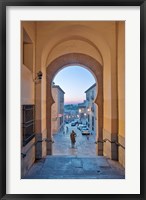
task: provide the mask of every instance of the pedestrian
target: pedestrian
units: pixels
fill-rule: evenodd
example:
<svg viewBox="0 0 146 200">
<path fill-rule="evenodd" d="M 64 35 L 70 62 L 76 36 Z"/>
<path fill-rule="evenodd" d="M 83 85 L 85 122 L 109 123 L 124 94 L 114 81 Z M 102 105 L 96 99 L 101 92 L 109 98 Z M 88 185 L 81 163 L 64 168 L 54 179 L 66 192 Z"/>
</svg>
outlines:
<svg viewBox="0 0 146 200">
<path fill-rule="evenodd" d="M 65 134 L 65 128 L 63 126 L 63 134 Z"/>
<path fill-rule="evenodd" d="M 89 140 L 89 135 L 87 135 L 87 140 Z"/>
<path fill-rule="evenodd" d="M 66 132 L 66 125 L 64 123 L 63 130 L 63 134 L 67 133 Z"/>
<path fill-rule="evenodd" d="M 76 138 L 75 140 L 76 134 L 72 129 L 72 131 L 70 135 L 71 143 L 71 147 L 74 148 L 75 146 Z"/>
<path fill-rule="evenodd" d="M 66 133 L 68 133 L 68 129 L 69 129 L 67 125 L 66 127 Z"/>
</svg>

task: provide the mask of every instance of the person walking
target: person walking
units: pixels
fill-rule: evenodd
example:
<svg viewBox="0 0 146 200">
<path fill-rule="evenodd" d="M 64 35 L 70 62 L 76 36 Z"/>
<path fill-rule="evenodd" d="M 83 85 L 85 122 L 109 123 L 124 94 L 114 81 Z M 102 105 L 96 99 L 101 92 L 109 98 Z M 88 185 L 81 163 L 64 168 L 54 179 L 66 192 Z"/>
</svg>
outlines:
<svg viewBox="0 0 146 200">
<path fill-rule="evenodd" d="M 66 127 L 66 132 L 67 134 L 69 129 L 67 125 Z"/>
<path fill-rule="evenodd" d="M 66 125 L 64 123 L 63 130 L 63 134 L 67 133 L 66 132 Z"/>
<path fill-rule="evenodd" d="M 63 127 L 63 134 L 65 134 L 65 129 Z"/>
<path fill-rule="evenodd" d="M 76 138 L 75 140 L 76 134 L 72 129 L 72 131 L 70 135 L 71 143 L 71 147 L 74 148 L 75 146 Z"/>
<path fill-rule="evenodd" d="M 89 135 L 85 136 L 87 137 L 87 140 L 89 140 Z"/>
</svg>

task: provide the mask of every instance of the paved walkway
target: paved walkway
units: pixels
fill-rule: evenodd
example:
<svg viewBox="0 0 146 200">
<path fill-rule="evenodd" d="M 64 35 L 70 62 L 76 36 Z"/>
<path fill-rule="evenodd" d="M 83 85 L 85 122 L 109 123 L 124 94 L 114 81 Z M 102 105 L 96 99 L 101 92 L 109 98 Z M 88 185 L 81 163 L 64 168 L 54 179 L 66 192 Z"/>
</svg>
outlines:
<svg viewBox="0 0 146 200">
<path fill-rule="evenodd" d="M 68 133 L 63 133 L 63 131 L 58 133 L 53 136 L 54 140 L 54 142 L 52 146 L 53 150 L 53 155 L 70 155 L 87 156 L 96 156 L 96 152 L 97 144 L 95 144 L 96 139 L 95 138 L 95 134 L 89 136 L 89 138 L 88 140 L 86 135 L 82 135 L 80 130 L 78 130 L 76 126 L 67 125 L 69 128 Z M 77 135 L 76 140 L 76 144 L 74 149 L 72 148 L 71 147 L 70 134 L 73 129 Z M 65 129 L 66 131 L 66 128 Z"/>
<path fill-rule="evenodd" d="M 28 173 L 25 177 L 27 179 L 123 179 L 125 172 L 124 168 L 117 162 L 102 156 L 96 156 L 96 152 L 95 135 L 90 135 L 88 140 L 86 136 L 82 136 L 81 132 L 75 127 L 71 127 L 69 124 L 69 129 L 68 133 L 61 132 L 54 135 L 53 151 L 53 155 L 40 160 L 35 163 L 31 168 Z M 76 144 L 75 148 L 71 148 L 70 137 L 70 133 L 72 129 L 77 133 Z"/>
</svg>

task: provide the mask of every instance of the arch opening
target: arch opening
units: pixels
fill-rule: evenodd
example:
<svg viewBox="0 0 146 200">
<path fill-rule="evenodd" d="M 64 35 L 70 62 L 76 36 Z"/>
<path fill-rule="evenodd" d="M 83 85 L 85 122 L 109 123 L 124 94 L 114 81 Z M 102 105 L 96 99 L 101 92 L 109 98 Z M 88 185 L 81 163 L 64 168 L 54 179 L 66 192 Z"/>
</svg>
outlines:
<svg viewBox="0 0 146 200">
<path fill-rule="evenodd" d="M 54 102 L 51 107 L 51 134 L 55 142 L 52 147 L 52 155 L 81 155 L 79 156 L 86 155 L 96 155 L 96 144 L 95 146 L 96 135 L 98 135 L 98 126 L 97 122 L 98 116 L 98 111 L 94 102 L 97 95 L 98 85 L 94 75 L 88 70 L 86 66 L 80 65 L 75 65 L 71 64 L 60 68 L 53 78 L 52 87 L 52 95 Z M 73 150 L 71 145 L 70 136 L 72 130 L 77 134 L 75 147 Z"/>
<path fill-rule="evenodd" d="M 62 56 L 61 56 L 56 59 L 48 66 L 46 71 L 47 77 L 47 88 L 46 86 L 47 92 L 47 106 L 46 104 L 47 110 L 46 115 L 47 115 L 46 119 L 48 119 L 49 115 L 52 111 L 52 105 L 55 103 L 54 98 L 52 94 L 52 84 L 56 74 L 60 72 L 63 68 L 66 68 L 70 66 L 76 65 L 87 70 L 91 73 L 94 78 L 96 84 L 94 86 L 98 85 L 98 89 L 94 89 L 96 90 L 96 94 L 91 94 L 92 98 L 92 103 L 88 107 L 86 106 L 88 113 L 84 114 L 86 115 L 85 117 L 91 122 L 86 124 L 91 131 L 92 132 L 93 132 L 95 128 L 95 123 L 96 125 L 96 134 L 94 144 L 96 140 L 97 141 L 102 140 L 103 134 L 102 136 L 103 118 L 103 67 L 93 58 L 87 55 L 83 54 L 73 53 L 75 54 L 69 54 Z M 47 122 L 47 125 L 48 139 L 52 139 L 52 124 L 51 120 Z M 103 151 L 102 147 L 98 142 L 96 145 L 96 154 L 99 155 L 103 155 Z M 52 155 L 52 147 L 50 144 L 48 149 L 48 146 L 47 149 L 48 150 L 47 153 Z M 96 115 L 97 116 L 93 116 L 91 118 L 89 114 L 90 112 L 94 113 L 95 111 L 96 110 L 98 111 Z M 53 120 L 55 120 L 55 117 L 53 117 Z M 87 86 L 86 90 L 89 89 Z M 62 122 L 64 122 L 63 119 Z"/>
</svg>

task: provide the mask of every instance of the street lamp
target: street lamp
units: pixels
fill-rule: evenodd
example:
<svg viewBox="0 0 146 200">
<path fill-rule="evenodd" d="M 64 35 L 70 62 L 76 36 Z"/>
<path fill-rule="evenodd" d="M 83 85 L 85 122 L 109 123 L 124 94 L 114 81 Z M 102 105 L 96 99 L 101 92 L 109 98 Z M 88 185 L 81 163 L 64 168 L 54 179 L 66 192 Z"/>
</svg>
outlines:
<svg viewBox="0 0 146 200">
<path fill-rule="evenodd" d="M 79 109 L 79 113 L 81 113 L 81 109 Z"/>
</svg>

